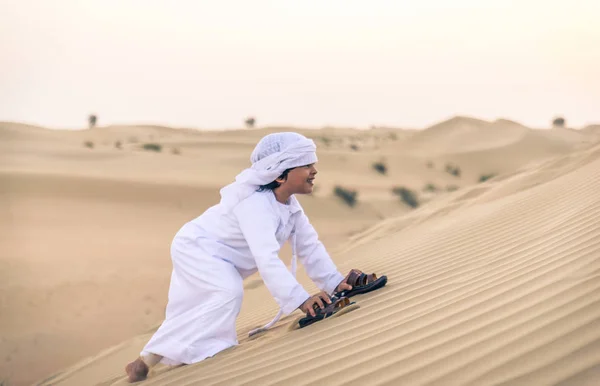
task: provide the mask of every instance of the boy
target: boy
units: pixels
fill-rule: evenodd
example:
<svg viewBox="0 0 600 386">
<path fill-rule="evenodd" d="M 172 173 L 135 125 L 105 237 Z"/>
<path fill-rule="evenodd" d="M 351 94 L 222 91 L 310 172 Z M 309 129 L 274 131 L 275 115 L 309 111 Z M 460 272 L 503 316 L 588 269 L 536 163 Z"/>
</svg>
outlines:
<svg viewBox="0 0 600 386">
<path fill-rule="evenodd" d="M 126 370 L 130 383 L 146 379 L 150 367 L 159 362 L 175 365 L 196 363 L 238 343 L 235 323 L 241 307 L 243 295 L 243 280 L 258 270 L 268 289 L 280 307 L 280 313 L 264 329 L 269 328 L 283 315 L 299 309 L 309 315 L 315 316 L 314 304 L 321 308 L 331 303 L 329 294 L 352 289 L 331 259 L 294 195 L 311 193 L 316 173 L 316 147 L 313 141 L 299 134 L 286 132 L 267 135 L 259 141 L 251 156 L 252 166 L 238 175 L 236 181 L 221 190 L 221 202 L 183 226 L 175 236 L 171 246 L 173 266 L 165 320 L 143 349 L 139 358 L 127 365 Z M 295 278 L 296 255 L 304 266 L 308 275 L 322 291 L 311 297 Z M 293 257 L 291 273 L 278 256 L 279 250 L 288 239 L 292 242 Z"/>
</svg>

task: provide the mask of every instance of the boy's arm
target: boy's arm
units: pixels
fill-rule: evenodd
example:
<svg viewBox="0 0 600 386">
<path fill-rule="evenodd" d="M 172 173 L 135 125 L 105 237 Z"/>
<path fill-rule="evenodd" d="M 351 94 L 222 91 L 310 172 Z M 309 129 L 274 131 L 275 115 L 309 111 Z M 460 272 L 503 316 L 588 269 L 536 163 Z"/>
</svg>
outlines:
<svg viewBox="0 0 600 386">
<path fill-rule="evenodd" d="M 289 271 L 278 255 L 280 246 L 275 237 L 278 219 L 273 213 L 270 207 L 260 200 L 248 199 L 237 205 L 233 212 L 236 216 L 241 230 L 255 259 L 260 274 L 267 288 L 285 314 L 291 313 L 306 301 L 310 296 Z"/>
<path fill-rule="evenodd" d="M 295 226 L 297 255 L 300 261 L 303 265 L 308 275 L 318 288 L 330 294 L 334 292 L 337 286 L 344 280 L 344 276 L 340 273 L 320 240 L 316 231 L 302 210 L 298 214 Z"/>
</svg>

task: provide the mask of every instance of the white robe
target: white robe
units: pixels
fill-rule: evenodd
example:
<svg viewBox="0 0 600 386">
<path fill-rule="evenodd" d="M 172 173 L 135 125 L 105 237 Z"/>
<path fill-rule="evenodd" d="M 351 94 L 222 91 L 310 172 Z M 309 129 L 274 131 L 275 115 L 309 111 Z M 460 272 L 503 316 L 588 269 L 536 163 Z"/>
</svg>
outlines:
<svg viewBox="0 0 600 386">
<path fill-rule="evenodd" d="M 296 239 L 296 252 L 308 275 L 321 290 L 332 293 L 344 277 L 337 269 L 297 200 L 292 196 L 286 205 L 277 202 L 272 191 L 254 193 L 240 203 L 231 211 L 224 210 L 220 204 L 211 207 L 203 214 L 183 226 L 175 236 L 171 248 L 173 266 L 165 320 L 144 348 L 141 355 L 153 353 L 164 357 L 163 362 L 169 364 L 189 364 L 198 362 L 238 343 L 235 323 L 240 310 L 243 296 L 243 280 L 258 270 L 265 284 L 284 314 L 289 314 L 299 307 L 310 295 L 297 281 L 277 255 L 294 230 Z"/>
</svg>

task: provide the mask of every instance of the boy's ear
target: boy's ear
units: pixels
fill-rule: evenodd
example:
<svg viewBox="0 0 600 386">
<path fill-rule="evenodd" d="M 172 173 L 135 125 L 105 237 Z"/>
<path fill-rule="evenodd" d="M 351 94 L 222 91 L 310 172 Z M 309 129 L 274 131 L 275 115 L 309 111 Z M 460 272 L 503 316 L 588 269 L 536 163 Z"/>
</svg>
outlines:
<svg viewBox="0 0 600 386">
<path fill-rule="evenodd" d="M 275 181 L 281 184 L 287 180 L 287 176 L 283 177 L 285 178 L 276 178 L 276 180 Z"/>
</svg>

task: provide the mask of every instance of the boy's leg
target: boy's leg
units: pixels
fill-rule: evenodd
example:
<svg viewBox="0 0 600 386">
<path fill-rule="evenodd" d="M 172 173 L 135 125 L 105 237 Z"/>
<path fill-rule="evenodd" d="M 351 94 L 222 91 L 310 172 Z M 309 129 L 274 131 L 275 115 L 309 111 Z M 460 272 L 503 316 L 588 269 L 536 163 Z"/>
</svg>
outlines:
<svg viewBox="0 0 600 386">
<path fill-rule="evenodd" d="M 205 255 L 198 250 L 195 240 L 190 241 L 186 238 L 175 238 L 171 250 L 173 265 L 165 320 L 153 335 L 140 354 L 140 358 L 127 366 L 127 374 L 132 381 L 145 379 L 152 366 L 159 362 L 171 367 L 198 362 L 238 343 L 236 332 L 236 320 L 240 310 L 243 296 L 243 280 L 236 268 L 226 261 Z"/>
<path fill-rule="evenodd" d="M 163 357 L 159 355 L 151 353 L 145 353 L 141 355 L 141 357 L 145 364 L 150 368 L 154 366 L 158 363 L 163 359 Z"/>
</svg>

